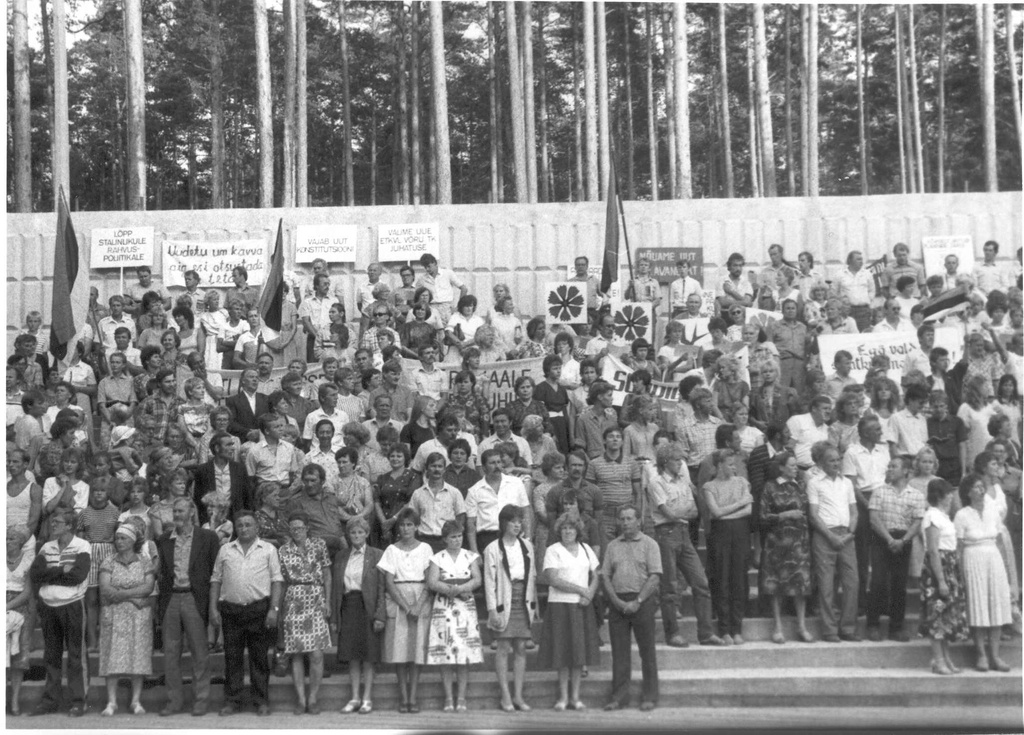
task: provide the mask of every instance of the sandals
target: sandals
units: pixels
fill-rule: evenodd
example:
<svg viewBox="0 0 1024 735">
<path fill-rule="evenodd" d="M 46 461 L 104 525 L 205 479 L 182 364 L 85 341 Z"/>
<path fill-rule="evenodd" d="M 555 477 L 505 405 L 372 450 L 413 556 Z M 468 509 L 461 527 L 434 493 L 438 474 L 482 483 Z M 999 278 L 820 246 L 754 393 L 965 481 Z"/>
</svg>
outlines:
<svg viewBox="0 0 1024 735">
<path fill-rule="evenodd" d="M 932 674 L 943 675 L 952 675 L 953 673 L 946 665 L 944 661 L 942 662 L 937 662 L 932 664 L 931 668 Z"/>
<path fill-rule="evenodd" d="M 453 702 L 449 701 L 445 703 L 442 711 L 446 713 L 454 713 L 455 709 Z"/>
<path fill-rule="evenodd" d="M 371 700 L 365 700 L 362 704 L 358 711 L 359 714 L 370 714 L 373 710 L 373 704 Z"/>
<path fill-rule="evenodd" d="M 771 641 L 776 644 L 785 644 L 786 640 L 784 635 L 780 632 L 776 631 L 771 635 Z"/>
<path fill-rule="evenodd" d="M 559 700 L 554 704 L 553 709 L 556 711 L 565 711 L 568 705 L 565 700 Z"/>
<path fill-rule="evenodd" d="M 574 710 L 578 711 L 582 711 L 586 710 L 586 705 L 582 701 L 576 700 L 569 705 Z"/>
<path fill-rule="evenodd" d="M 467 700 L 463 698 L 459 698 L 457 702 L 456 712 L 460 713 L 464 713 L 468 712 Z"/>
<path fill-rule="evenodd" d="M 104 717 L 110 717 L 116 714 L 118 708 L 116 704 L 108 704 L 106 708 L 99 714 Z"/>
<path fill-rule="evenodd" d="M 353 699 L 348 702 L 341 710 L 341 714 L 350 714 L 357 711 L 360 707 L 361 703 L 359 699 Z M 401 709 L 398 711 L 402 711 Z"/>
</svg>

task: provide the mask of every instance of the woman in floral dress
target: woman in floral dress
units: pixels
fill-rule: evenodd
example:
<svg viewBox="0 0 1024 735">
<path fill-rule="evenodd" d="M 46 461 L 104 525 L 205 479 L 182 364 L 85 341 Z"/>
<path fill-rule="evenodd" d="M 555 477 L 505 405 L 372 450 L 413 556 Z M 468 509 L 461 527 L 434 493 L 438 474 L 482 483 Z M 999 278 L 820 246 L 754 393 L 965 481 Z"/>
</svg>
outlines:
<svg viewBox="0 0 1024 735">
<path fill-rule="evenodd" d="M 765 484 L 761 499 L 760 522 L 762 529 L 762 582 L 764 593 L 771 595 L 775 625 L 771 641 L 781 644 L 785 642 L 781 618 L 781 598 L 788 595 L 795 598 L 799 638 L 806 643 L 814 640 L 805 625 L 806 600 L 811 590 L 809 529 L 807 516 L 808 506 L 805 490 L 797 483 L 798 467 L 795 457 L 786 451 L 775 456 L 768 473 L 775 478 Z"/>
<path fill-rule="evenodd" d="M 426 577 L 428 589 L 435 593 L 428 637 L 426 665 L 441 665 L 445 699 L 444 712 L 467 711 L 466 688 L 468 681 L 468 664 L 482 663 L 482 652 L 477 613 L 472 592 L 483 584 L 479 554 L 462 548 L 464 527 L 456 521 L 446 521 L 441 529 L 446 548 L 431 557 Z M 453 699 L 452 682 L 453 668 L 456 673 L 458 688 L 457 708 Z"/>
<path fill-rule="evenodd" d="M 297 700 L 294 714 L 319 714 L 320 710 L 317 699 L 323 675 L 323 651 L 331 644 L 328 623 L 330 613 L 327 600 L 331 599 L 331 565 L 325 541 L 321 538 L 308 536 L 308 517 L 302 512 L 290 514 L 288 521 L 291 538 L 278 551 L 285 585 L 283 629 L 284 653 L 292 655 L 292 671 Z M 304 684 L 304 659 L 308 654 L 310 683 L 307 699 Z"/>
</svg>

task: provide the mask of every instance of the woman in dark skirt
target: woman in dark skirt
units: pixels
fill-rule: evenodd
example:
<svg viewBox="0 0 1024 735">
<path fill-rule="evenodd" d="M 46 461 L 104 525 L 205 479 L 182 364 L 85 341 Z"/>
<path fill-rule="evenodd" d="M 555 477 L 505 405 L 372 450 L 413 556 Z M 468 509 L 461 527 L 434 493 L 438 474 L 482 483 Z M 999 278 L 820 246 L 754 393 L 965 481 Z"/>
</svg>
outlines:
<svg viewBox="0 0 1024 735">
<path fill-rule="evenodd" d="M 565 387 L 559 383 L 563 363 L 560 357 L 553 355 L 548 355 L 543 362 L 544 381 L 537 385 L 534 392 L 534 398 L 542 403 L 547 410 L 552 434 L 561 453 L 568 453 L 572 447 L 571 427 L 575 425 L 575 412 L 570 402 L 568 393 Z"/>
<path fill-rule="evenodd" d="M 595 617 L 592 605 L 599 583 L 597 555 L 589 546 L 579 540 L 583 527 L 582 519 L 564 514 L 555 522 L 554 535 L 561 540 L 548 547 L 545 557 L 542 580 L 550 586 L 540 649 L 540 665 L 544 668 L 558 670 L 560 695 L 554 707 L 557 711 L 586 709 L 579 696 L 582 670 L 599 662 L 599 643 Z"/>
<path fill-rule="evenodd" d="M 536 613 L 536 569 L 532 543 L 520 537 L 523 524 L 523 509 L 517 506 L 507 505 L 500 510 L 498 518 L 500 537 L 485 547 L 483 570 L 486 603 L 488 611 L 488 626 L 495 634 L 498 646 L 495 661 L 496 672 L 501 693 L 501 709 L 506 712 L 531 710 L 522 697 L 526 665 L 525 645 L 531 637 L 531 625 Z M 510 694 L 508 680 L 508 654 L 513 651 L 513 693 Z"/>
<path fill-rule="evenodd" d="M 349 546 L 337 554 L 333 569 L 333 593 L 331 631 L 337 635 L 337 660 L 348 662 L 352 691 L 351 699 L 340 711 L 346 714 L 358 711 L 361 715 L 373 712 L 372 695 L 375 665 L 381 660 L 380 635 L 385 625 L 383 588 L 377 566 L 383 554 L 381 550 L 368 545 L 369 526 L 364 518 L 358 517 L 348 521 L 345 528 Z M 360 698 L 360 682 L 364 682 L 364 689 Z"/>
<path fill-rule="evenodd" d="M 926 555 L 921 577 L 922 612 L 919 630 L 920 634 L 931 639 L 932 655 L 931 665 L 933 673 L 943 675 L 959 673 L 960 669 L 953 664 L 949 652 L 949 642 L 967 640 L 968 634 L 966 598 L 957 547 L 956 530 L 949 514 L 954 496 L 952 486 L 944 480 L 936 479 L 929 482 L 927 489 L 928 508 L 922 520 L 921 528 L 925 538 Z"/>
</svg>

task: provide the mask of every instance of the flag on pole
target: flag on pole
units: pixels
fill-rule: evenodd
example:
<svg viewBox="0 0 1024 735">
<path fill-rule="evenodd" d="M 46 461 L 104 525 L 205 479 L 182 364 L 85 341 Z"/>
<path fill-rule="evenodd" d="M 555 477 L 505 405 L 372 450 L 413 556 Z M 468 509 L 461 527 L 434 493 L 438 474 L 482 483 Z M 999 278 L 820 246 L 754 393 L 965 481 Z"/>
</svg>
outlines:
<svg viewBox="0 0 1024 735">
<path fill-rule="evenodd" d="M 284 294 L 284 265 L 283 220 L 279 220 L 279 226 L 274 250 L 271 259 L 270 269 L 257 306 L 264 325 L 270 329 L 280 333 L 282 326 L 282 313 Z"/>
<path fill-rule="evenodd" d="M 882 278 L 887 266 L 888 255 L 884 255 L 867 266 L 867 270 L 872 275 L 875 285 L 875 294 L 884 293 Z"/>
<path fill-rule="evenodd" d="M 610 158 L 610 167 L 606 195 L 607 203 L 605 233 L 605 245 L 600 286 L 600 292 L 604 294 L 608 293 L 614 283 L 618 282 L 619 272 L 619 221 L 618 196 L 614 164 Z"/>
<path fill-rule="evenodd" d="M 962 285 L 953 289 L 945 291 L 924 306 L 922 312 L 925 321 L 931 322 L 940 320 L 951 314 L 964 310 L 968 302 L 968 292 L 966 286 Z"/>
<path fill-rule="evenodd" d="M 55 245 L 51 314 L 50 351 L 57 360 L 64 360 L 70 348 L 75 349 L 71 343 L 79 328 L 86 320 L 89 296 L 89 275 L 87 253 L 79 247 L 62 186 L 59 191 L 57 227 Z"/>
</svg>

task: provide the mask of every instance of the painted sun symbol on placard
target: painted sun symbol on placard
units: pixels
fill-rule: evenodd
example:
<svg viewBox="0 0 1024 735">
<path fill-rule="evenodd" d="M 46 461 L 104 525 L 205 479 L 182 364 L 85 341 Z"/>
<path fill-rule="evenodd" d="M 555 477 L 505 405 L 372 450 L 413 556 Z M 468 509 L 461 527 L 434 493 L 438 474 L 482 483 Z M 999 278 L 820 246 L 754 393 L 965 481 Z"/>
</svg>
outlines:
<svg viewBox="0 0 1024 735">
<path fill-rule="evenodd" d="M 548 313 L 559 322 L 571 322 L 577 320 L 583 311 L 585 304 L 585 298 L 582 292 L 575 286 L 568 284 L 560 284 L 548 293 Z"/>
<path fill-rule="evenodd" d="M 617 311 L 614 316 L 615 324 L 615 333 L 621 338 L 629 342 L 647 335 L 650 328 L 650 318 L 646 310 L 643 306 L 635 304 L 627 304 Z"/>
</svg>

